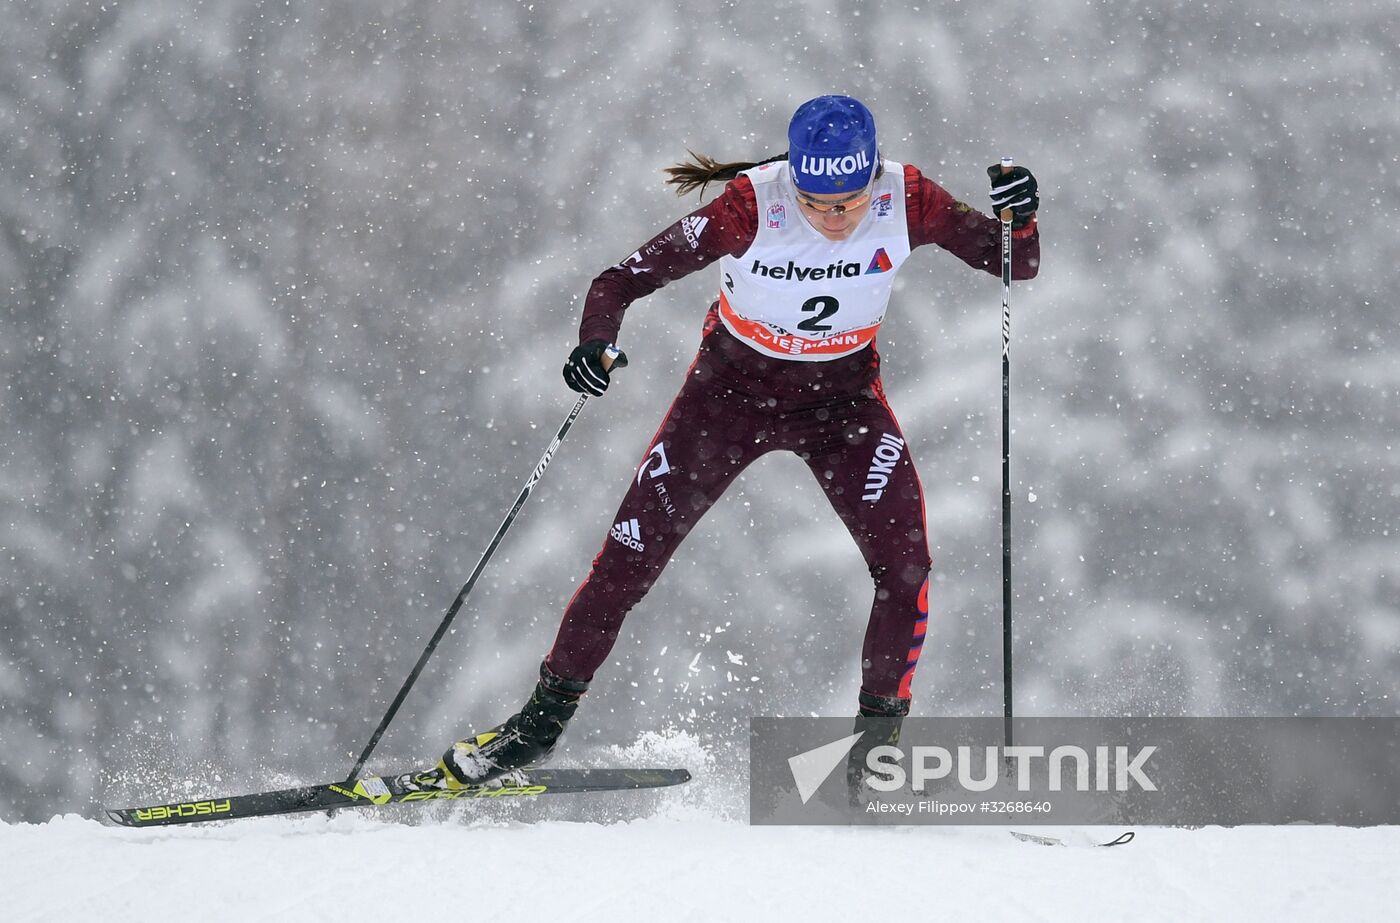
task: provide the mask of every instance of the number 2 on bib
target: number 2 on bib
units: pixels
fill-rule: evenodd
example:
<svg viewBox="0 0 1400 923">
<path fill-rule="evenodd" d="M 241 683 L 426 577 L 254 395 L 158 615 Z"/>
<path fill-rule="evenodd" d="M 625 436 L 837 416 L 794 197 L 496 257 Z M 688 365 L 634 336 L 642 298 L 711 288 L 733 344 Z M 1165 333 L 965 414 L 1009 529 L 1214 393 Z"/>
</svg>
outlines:
<svg viewBox="0 0 1400 923">
<path fill-rule="evenodd" d="M 816 316 L 808 318 L 797 325 L 797 329 L 810 332 L 823 332 L 833 330 L 832 325 L 820 323 L 825 319 L 835 314 L 839 308 L 839 301 L 834 297 L 827 295 L 821 295 L 809 299 L 801 305 L 801 310 L 805 312 L 819 312 Z"/>
</svg>

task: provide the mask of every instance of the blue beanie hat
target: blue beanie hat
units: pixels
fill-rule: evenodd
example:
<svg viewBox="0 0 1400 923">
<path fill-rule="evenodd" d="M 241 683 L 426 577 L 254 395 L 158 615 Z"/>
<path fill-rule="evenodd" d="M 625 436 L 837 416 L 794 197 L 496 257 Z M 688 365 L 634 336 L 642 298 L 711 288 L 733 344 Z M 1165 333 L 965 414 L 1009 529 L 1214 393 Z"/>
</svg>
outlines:
<svg viewBox="0 0 1400 923">
<path fill-rule="evenodd" d="M 815 98 L 801 105 L 793 116 L 788 132 L 789 146 L 788 158 L 794 182 L 802 191 L 815 194 L 827 194 L 858 191 L 868 186 L 879 159 L 873 115 L 862 103 L 848 96 L 829 95 Z"/>
</svg>

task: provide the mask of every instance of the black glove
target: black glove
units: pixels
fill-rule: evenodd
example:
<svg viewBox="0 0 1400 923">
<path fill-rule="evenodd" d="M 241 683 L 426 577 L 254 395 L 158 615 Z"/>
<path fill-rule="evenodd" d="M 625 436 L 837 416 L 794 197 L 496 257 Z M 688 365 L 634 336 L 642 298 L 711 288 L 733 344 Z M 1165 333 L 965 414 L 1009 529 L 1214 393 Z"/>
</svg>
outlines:
<svg viewBox="0 0 1400 923">
<path fill-rule="evenodd" d="M 610 374 L 608 368 L 604 366 L 603 356 L 609 345 L 606 341 L 594 339 L 585 342 L 574 348 L 563 369 L 563 376 L 568 387 L 577 392 L 600 397 L 610 385 Z M 614 361 L 613 365 L 617 366 L 620 362 Z"/>
<path fill-rule="evenodd" d="M 986 168 L 993 187 L 991 197 L 996 217 L 1000 218 L 1002 210 L 1008 207 L 1012 209 L 1012 229 L 1024 228 L 1034 216 L 1039 204 L 1037 181 L 1029 170 L 1020 166 L 1013 166 L 1003 174 L 1001 164 Z"/>
</svg>

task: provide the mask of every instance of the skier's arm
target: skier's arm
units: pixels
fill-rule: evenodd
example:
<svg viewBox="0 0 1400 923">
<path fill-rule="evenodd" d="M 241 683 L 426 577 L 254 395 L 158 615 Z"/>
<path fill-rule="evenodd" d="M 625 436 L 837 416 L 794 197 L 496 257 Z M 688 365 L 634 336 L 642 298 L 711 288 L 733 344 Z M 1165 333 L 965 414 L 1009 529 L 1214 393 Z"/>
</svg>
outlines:
<svg viewBox="0 0 1400 923">
<path fill-rule="evenodd" d="M 579 334 L 580 344 L 596 339 L 608 343 L 615 342 L 626 310 L 631 303 L 673 281 L 695 272 L 727 254 L 738 255 L 747 250 L 757 233 L 757 206 L 752 184 L 742 176 L 728 183 L 720 196 L 673 224 L 620 263 L 605 270 L 594 279 L 586 298 Z"/>
<path fill-rule="evenodd" d="M 906 205 L 911 247 L 932 243 L 941 246 L 969 265 L 993 275 L 1000 275 L 1000 221 L 957 200 L 942 187 L 923 176 L 915 166 L 905 166 Z M 1036 277 L 1040 262 L 1040 249 L 1037 225 L 1033 217 L 1028 224 L 1012 233 L 1015 243 L 1012 249 L 1012 278 L 1029 279 Z"/>
</svg>

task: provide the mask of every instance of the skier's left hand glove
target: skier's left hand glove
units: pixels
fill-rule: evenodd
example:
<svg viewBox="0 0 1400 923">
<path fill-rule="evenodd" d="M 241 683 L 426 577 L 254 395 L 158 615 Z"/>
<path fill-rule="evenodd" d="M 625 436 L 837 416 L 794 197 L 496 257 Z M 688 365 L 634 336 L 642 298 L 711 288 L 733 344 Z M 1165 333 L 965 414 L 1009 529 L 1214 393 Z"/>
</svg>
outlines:
<svg viewBox="0 0 1400 923">
<path fill-rule="evenodd" d="M 1002 210 L 1009 207 L 1012 211 L 1012 228 L 1017 231 L 1029 224 L 1034 217 L 1039 205 L 1037 181 L 1027 168 L 1015 165 L 1003 174 L 1000 163 L 986 168 L 993 187 L 991 197 L 995 215 L 1000 218 Z"/>
</svg>

